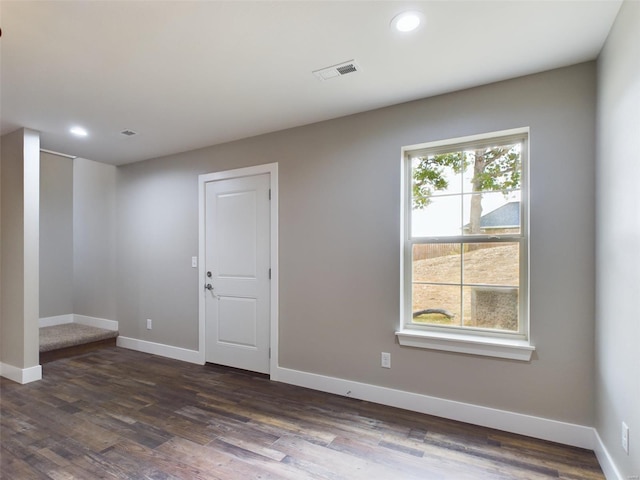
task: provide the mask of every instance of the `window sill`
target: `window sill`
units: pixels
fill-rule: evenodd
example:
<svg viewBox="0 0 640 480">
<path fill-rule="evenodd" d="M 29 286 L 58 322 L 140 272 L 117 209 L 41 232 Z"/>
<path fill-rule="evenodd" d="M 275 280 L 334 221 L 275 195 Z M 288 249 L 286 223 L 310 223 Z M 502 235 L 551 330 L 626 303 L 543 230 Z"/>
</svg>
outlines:
<svg viewBox="0 0 640 480">
<path fill-rule="evenodd" d="M 483 337 L 458 333 L 410 330 L 401 330 L 396 332 L 400 345 L 405 346 L 438 350 L 491 357 L 504 358 L 529 362 L 535 347 L 524 340 L 518 340 L 490 337 Z"/>
</svg>

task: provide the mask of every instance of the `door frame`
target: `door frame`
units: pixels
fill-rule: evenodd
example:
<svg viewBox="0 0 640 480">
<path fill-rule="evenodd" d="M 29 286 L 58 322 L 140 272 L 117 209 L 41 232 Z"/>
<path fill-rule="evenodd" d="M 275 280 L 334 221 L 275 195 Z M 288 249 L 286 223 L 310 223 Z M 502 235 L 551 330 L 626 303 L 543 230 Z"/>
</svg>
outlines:
<svg viewBox="0 0 640 480">
<path fill-rule="evenodd" d="M 205 222 L 206 200 L 205 191 L 206 183 L 221 180 L 260 175 L 266 173 L 270 174 L 270 189 L 271 193 L 270 210 L 270 257 L 271 273 L 270 296 L 270 360 L 269 367 L 271 379 L 276 380 L 275 375 L 278 368 L 278 327 L 279 323 L 278 314 L 279 310 L 278 297 L 279 272 L 278 263 L 278 162 L 199 175 L 198 180 L 199 245 L 198 252 L 198 305 L 199 317 L 198 340 L 198 356 L 201 364 L 205 364 L 206 352 L 206 308 L 205 301 L 207 292 L 204 288 L 206 271 L 205 264 Z"/>
</svg>

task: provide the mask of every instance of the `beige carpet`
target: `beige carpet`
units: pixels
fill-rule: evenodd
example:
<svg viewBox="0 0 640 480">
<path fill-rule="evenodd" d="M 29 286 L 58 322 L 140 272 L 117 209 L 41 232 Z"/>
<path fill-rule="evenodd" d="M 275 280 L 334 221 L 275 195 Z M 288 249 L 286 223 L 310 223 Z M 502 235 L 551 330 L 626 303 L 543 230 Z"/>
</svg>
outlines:
<svg viewBox="0 0 640 480">
<path fill-rule="evenodd" d="M 42 327 L 39 329 L 40 341 L 40 352 L 45 352 L 108 339 L 118 337 L 118 331 L 108 330 L 76 323 L 65 324 L 47 327 Z"/>
</svg>

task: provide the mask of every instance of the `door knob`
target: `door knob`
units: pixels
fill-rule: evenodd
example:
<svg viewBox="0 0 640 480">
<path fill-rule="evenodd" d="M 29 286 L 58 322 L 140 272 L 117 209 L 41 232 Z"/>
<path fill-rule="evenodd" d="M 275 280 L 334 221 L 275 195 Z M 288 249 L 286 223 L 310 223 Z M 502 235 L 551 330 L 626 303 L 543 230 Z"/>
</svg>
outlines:
<svg viewBox="0 0 640 480">
<path fill-rule="evenodd" d="M 205 289 L 208 290 L 213 291 L 213 287 L 212 284 L 209 283 L 205 285 Z"/>
</svg>

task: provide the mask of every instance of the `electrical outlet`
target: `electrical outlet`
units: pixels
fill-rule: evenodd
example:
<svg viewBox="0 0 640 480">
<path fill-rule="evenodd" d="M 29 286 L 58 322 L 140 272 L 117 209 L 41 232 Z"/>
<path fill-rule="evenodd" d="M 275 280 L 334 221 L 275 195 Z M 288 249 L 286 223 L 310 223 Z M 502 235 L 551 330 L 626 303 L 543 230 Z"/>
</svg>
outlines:
<svg viewBox="0 0 640 480">
<path fill-rule="evenodd" d="M 391 366 L 390 353 L 385 352 L 381 352 L 381 366 L 384 368 L 391 368 Z"/>
<path fill-rule="evenodd" d="M 147 323 L 146 328 L 149 330 L 153 329 L 152 328 L 152 319 L 147 319 Z"/>
<path fill-rule="evenodd" d="M 622 421 L 622 447 L 627 454 L 629 453 L 629 428 L 624 421 L 623 423 Z"/>
</svg>

